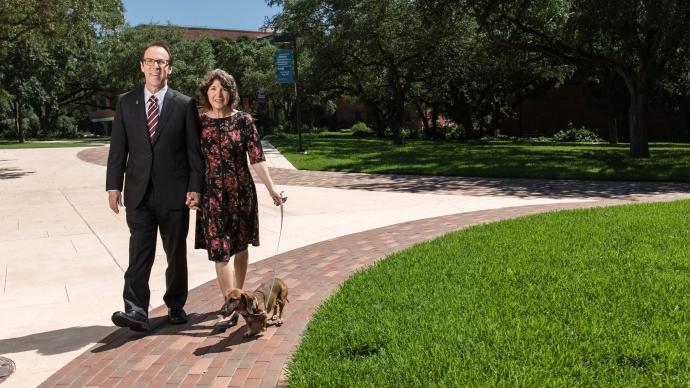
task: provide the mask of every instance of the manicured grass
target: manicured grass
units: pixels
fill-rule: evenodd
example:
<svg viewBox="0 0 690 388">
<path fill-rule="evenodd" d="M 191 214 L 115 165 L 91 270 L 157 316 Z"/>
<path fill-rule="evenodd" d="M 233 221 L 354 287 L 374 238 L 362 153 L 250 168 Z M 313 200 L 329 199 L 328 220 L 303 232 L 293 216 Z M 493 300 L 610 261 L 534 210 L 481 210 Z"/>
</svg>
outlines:
<svg viewBox="0 0 690 388">
<path fill-rule="evenodd" d="M 306 154 L 295 153 L 296 141 L 294 136 L 271 136 L 267 137 L 298 169 L 351 172 L 410 174 L 452 176 L 509 177 L 563 179 L 658 181 L 690 181 L 690 144 L 657 143 L 651 145 L 651 159 L 633 159 L 628 156 L 628 145 L 611 146 L 603 144 L 545 143 L 515 143 L 506 141 L 468 142 L 448 142 L 408 141 L 404 147 L 393 146 L 389 140 L 369 139 L 356 139 L 346 135 L 330 136 L 305 136 Z"/>
<path fill-rule="evenodd" d="M 108 137 L 90 137 L 92 138 L 76 139 L 48 140 L 29 140 L 24 143 L 19 143 L 18 141 L 0 140 L 0 149 L 17 149 L 40 148 L 53 148 L 76 147 L 80 147 L 99 146 L 104 144 L 111 139 Z"/>
<path fill-rule="evenodd" d="M 690 200 L 671 203 L 650 204 L 550 213 L 479 226 L 445 236 L 390 256 L 353 276 L 317 310 L 288 368 L 288 383 L 290 387 L 347 386 L 397 387 L 456 386 L 686 386 L 690 378 L 690 216 Z"/>
</svg>

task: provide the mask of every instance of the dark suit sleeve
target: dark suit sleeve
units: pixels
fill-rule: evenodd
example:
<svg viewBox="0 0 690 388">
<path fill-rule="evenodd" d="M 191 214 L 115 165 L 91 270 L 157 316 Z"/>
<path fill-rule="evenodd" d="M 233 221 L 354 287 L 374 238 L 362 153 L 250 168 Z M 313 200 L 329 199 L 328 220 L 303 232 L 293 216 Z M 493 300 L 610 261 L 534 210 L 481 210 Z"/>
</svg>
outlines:
<svg viewBox="0 0 690 388">
<path fill-rule="evenodd" d="M 190 169 L 190 175 L 187 192 L 202 192 L 204 172 L 204 168 L 201 156 L 200 143 L 200 125 L 198 112 L 196 107 L 196 103 L 194 99 L 190 99 L 187 107 L 186 120 L 186 126 L 185 130 L 186 138 L 187 157 Z"/>
<path fill-rule="evenodd" d="M 124 176 L 128 152 L 128 146 L 127 135 L 124 127 L 122 107 L 122 96 L 118 99 L 111 137 L 110 148 L 107 162 L 106 181 L 106 190 L 117 190 L 122 191 L 123 188 Z"/>
</svg>

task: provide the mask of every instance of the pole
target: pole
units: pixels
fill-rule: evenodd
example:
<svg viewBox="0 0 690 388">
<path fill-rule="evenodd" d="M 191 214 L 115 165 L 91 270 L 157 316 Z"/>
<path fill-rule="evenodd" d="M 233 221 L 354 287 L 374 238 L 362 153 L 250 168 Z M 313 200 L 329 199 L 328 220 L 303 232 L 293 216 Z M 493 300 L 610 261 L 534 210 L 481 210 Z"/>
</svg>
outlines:
<svg viewBox="0 0 690 388">
<path fill-rule="evenodd" d="M 296 122 L 298 134 L 298 147 L 297 152 L 304 152 L 302 140 L 302 134 L 300 116 L 299 91 L 298 93 L 298 58 L 297 37 L 295 36 L 293 41 L 294 45 L 294 54 L 293 58 L 294 66 L 294 78 L 295 100 L 296 118 Z"/>
</svg>

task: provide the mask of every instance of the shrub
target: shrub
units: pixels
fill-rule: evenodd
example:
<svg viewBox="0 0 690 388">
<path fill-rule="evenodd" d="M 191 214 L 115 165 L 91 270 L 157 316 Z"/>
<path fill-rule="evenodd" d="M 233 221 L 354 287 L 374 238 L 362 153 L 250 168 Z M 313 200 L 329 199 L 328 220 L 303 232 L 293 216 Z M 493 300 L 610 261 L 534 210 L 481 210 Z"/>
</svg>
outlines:
<svg viewBox="0 0 690 388">
<path fill-rule="evenodd" d="M 71 117 L 62 115 L 57 118 L 55 125 L 55 132 L 59 137 L 70 138 L 75 138 L 79 136 L 79 131 L 74 119 Z"/>
<path fill-rule="evenodd" d="M 560 142 L 587 142 L 592 143 L 604 141 L 597 136 L 596 132 L 587 128 L 583 126 L 579 128 L 574 127 L 573 123 L 569 123 L 567 129 L 561 130 L 554 134 L 553 139 Z"/>
<path fill-rule="evenodd" d="M 359 138 L 370 137 L 374 135 L 374 133 L 371 128 L 370 128 L 363 122 L 357 122 L 351 128 L 353 136 Z"/>
<path fill-rule="evenodd" d="M 419 139 L 420 137 L 420 129 L 414 127 L 410 128 L 404 127 L 405 128 L 401 128 L 401 134 L 404 139 Z"/>
<path fill-rule="evenodd" d="M 515 137 L 510 137 L 509 140 L 516 143 L 545 143 L 552 142 L 555 140 L 552 138 L 543 136 L 527 137 L 521 137 L 517 136 Z"/>
</svg>

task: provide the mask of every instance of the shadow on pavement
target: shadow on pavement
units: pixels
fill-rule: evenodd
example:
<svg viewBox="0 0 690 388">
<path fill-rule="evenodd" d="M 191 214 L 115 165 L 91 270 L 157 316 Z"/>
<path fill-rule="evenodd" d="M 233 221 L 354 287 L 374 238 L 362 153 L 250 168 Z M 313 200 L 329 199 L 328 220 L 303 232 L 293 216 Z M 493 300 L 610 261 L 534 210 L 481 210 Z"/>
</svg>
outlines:
<svg viewBox="0 0 690 388">
<path fill-rule="evenodd" d="M 0 170 L 0 180 L 12 179 L 16 179 L 21 178 L 27 175 L 36 173 L 33 171 L 24 171 L 16 168 L 8 167 L 2 167 Z"/>
<path fill-rule="evenodd" d="M 183 325 L 171 325 L 167 323 L 167 316 L 152 317 L 149 321 L 152 330 L 145 332 L 136 332 L 125 328 L 116 330 L 106 337 L 94 342 L 102 344 L 91 349 L 90 353 L 97 353 L 106 352 L 118 348 L 126 343 L 150 336 L 166 336 L 171 335 L 178 336 L 201 337 L 218 337 L 220 343 L 224 337 L 220 336 L 218 331 L 214 329 L 214 325 L 205 323 L 215 319 L 215 313 L 198 314 L 196 313 L 189 313 L 189 322 Z M 233 334 L 226 339 L 239 337 L 237 342 L 233 340 L 230 344 L 227 343 L 219 348 L 215 345 L 207 347 L 210 349 L 196 350 L 195 355 L 200 351 L 202 355 L 212 349 L 215 354 L 225 348 L 225 345 L 232 345 L 242 343 L 244 339 L 241 335 L 237 336 Z"/>
<path fill-rule="evenodd" d="M 690 193 L 690 182 L 649 182 L 561 180 L 508 178 L 487 178 L 373 174 L 331 172 L 276 169 L 270 169 L 276 183 L 281 184 L 314 187 L 322 187 L 389 192 L 479 196 L 503 196 L 557 198 L 603 198 L 607 199 L 628 197 L 634 195 L 668 194 L 673 192 Z"/>
<path fill-rule="evenodd" d="M 0 354 L 16 353 L 34 350 L 43 355 L 55 355 L 77 350 L 89 344 L 96 342 L 113 331 L 113 326 L 88 326 L 84 327 L 74 327 L 32 334 L 20 337 L 5 339 L 0 339 Z"/>
</svg>

